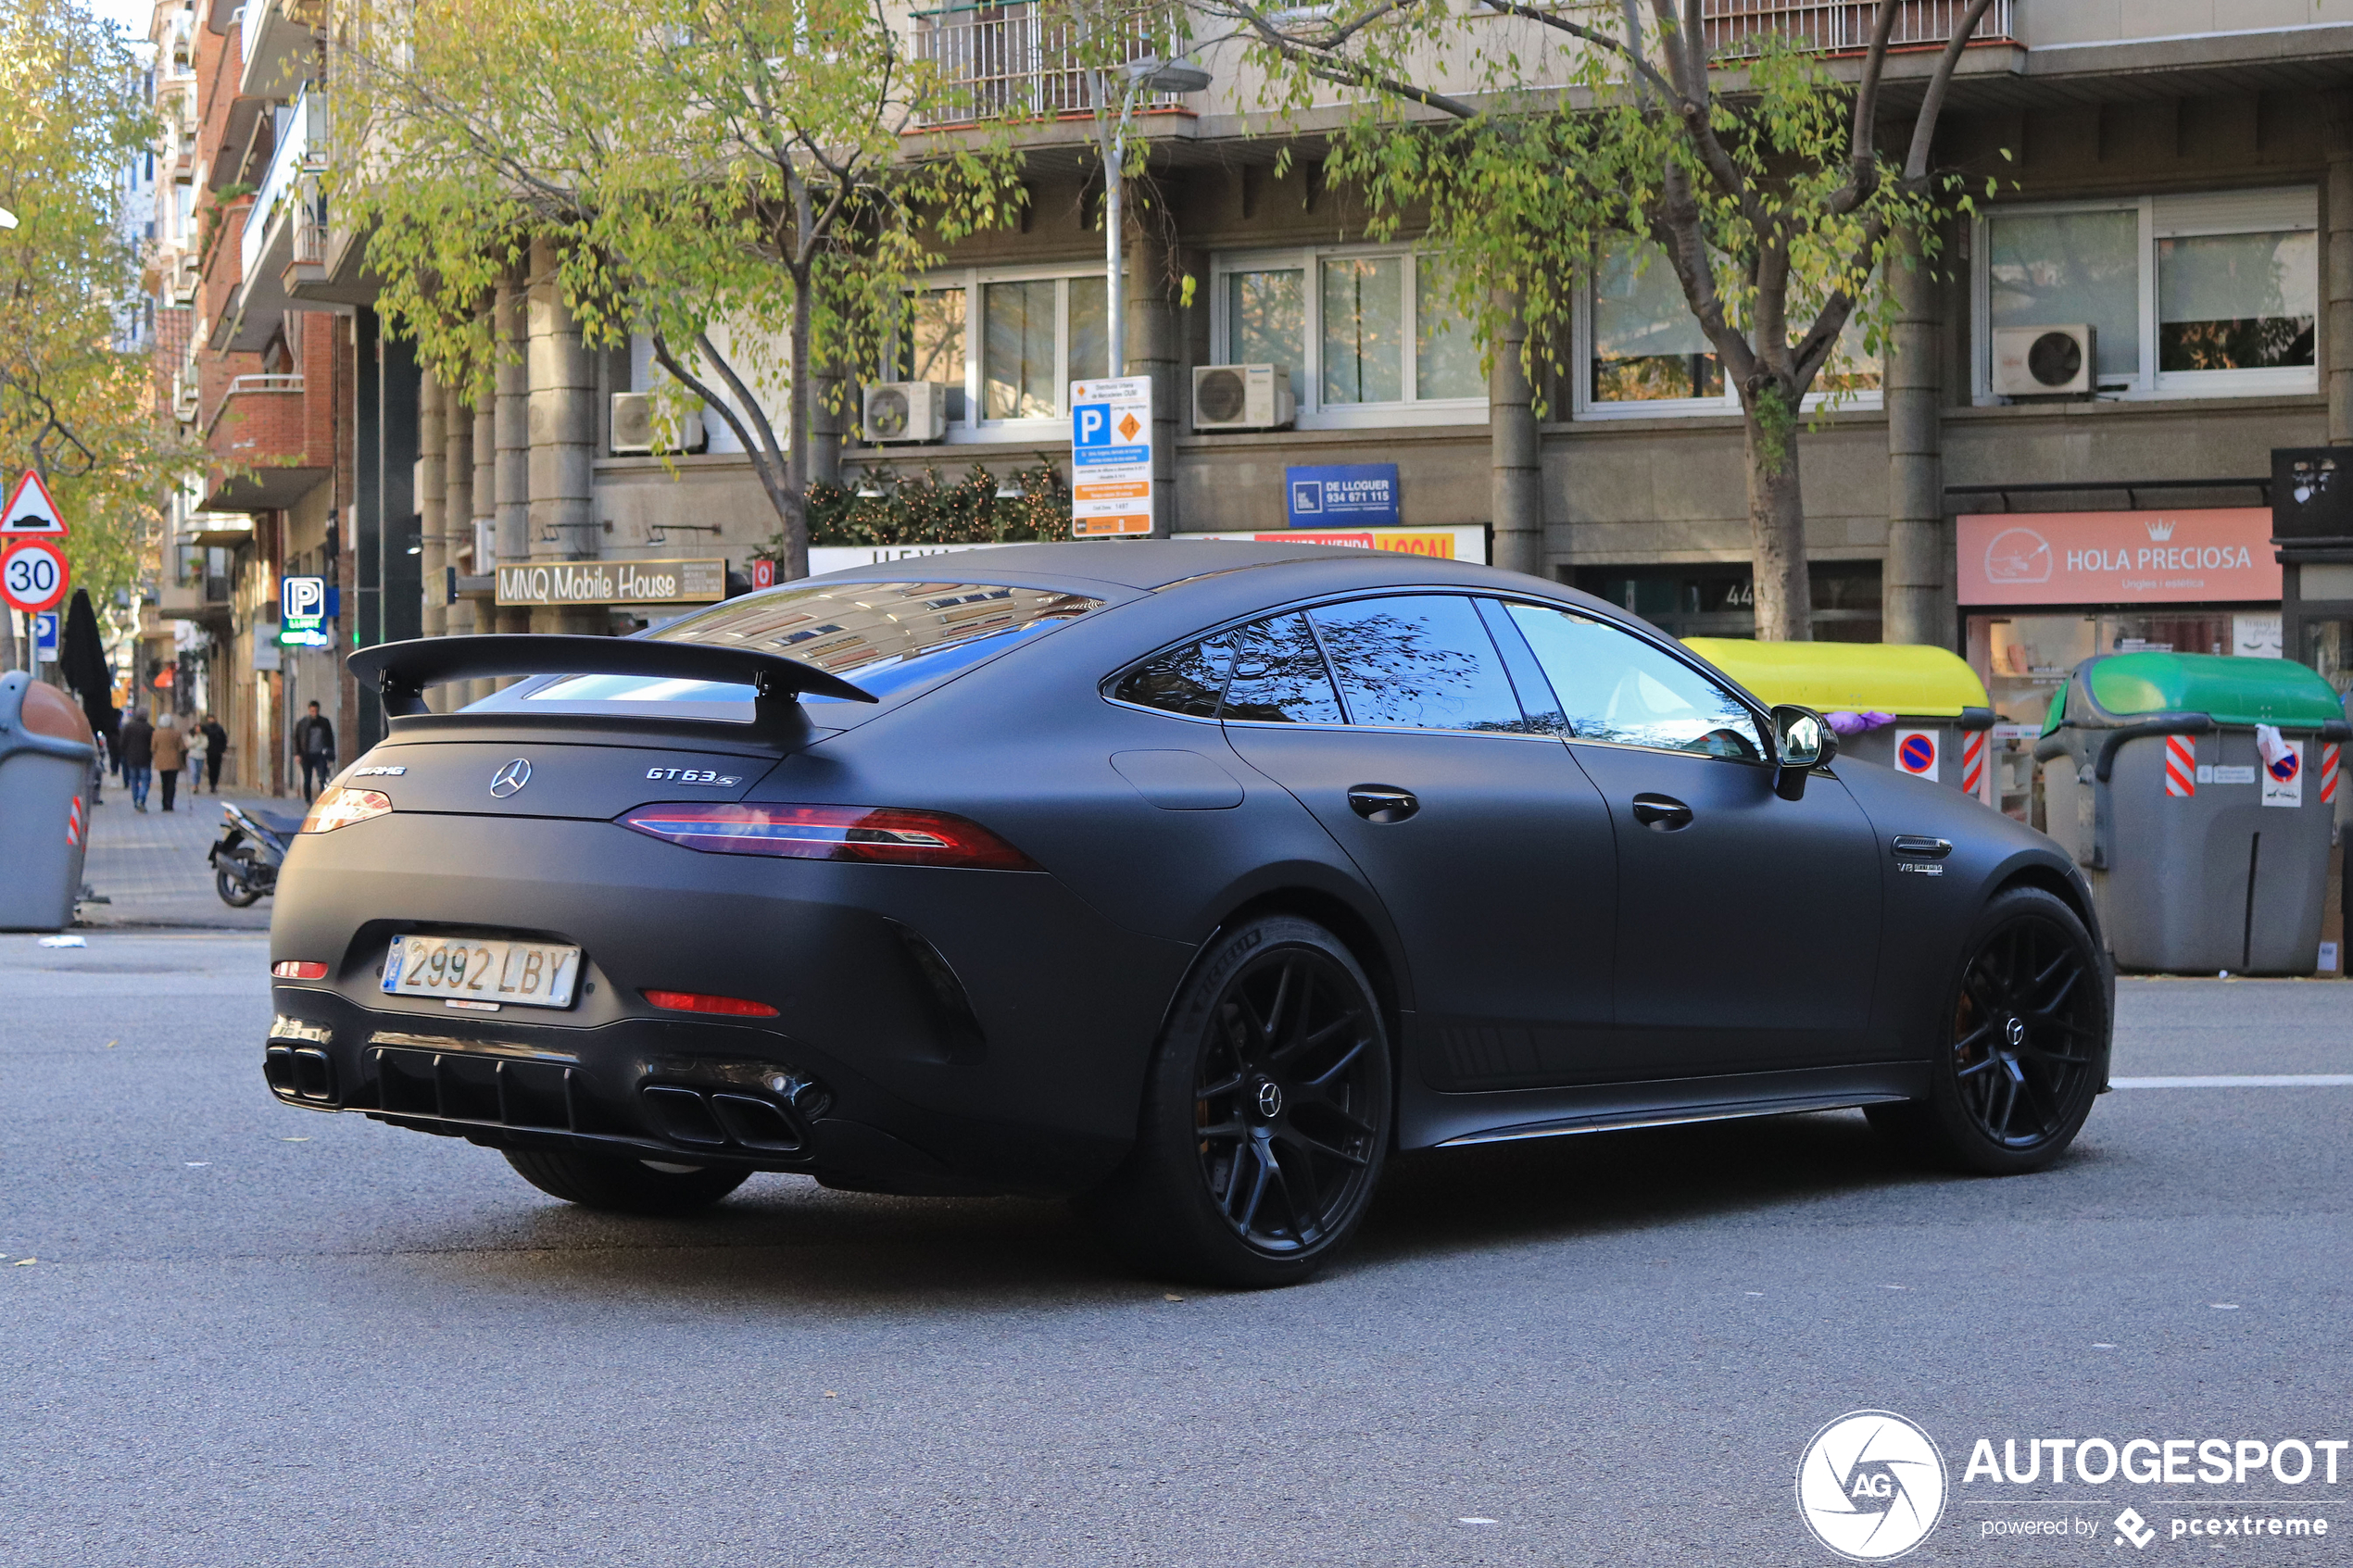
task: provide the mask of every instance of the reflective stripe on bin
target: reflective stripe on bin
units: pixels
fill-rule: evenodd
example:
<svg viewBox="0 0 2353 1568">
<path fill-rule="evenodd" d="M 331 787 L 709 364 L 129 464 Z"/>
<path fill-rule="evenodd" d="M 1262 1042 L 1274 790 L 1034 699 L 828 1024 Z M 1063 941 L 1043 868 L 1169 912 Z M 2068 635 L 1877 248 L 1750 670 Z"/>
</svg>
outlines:
<svg viewBox="0 0 2353 1568">
<path fill-rule="evenodd" d="M 66 842 L 70 847 L 81 847 L 84 827 L 83 803 L 81 797 L 76 795 L 70 802 L 66 836 Z"/>
<path fill-rule="evenodd" d="M 2189 735 L 2168 735 L 2165 777 L 2165 794 L 2172 797 L 2192 797 L 2196 792 L 2195 741 Z"/>
<path fill-rule="evenodd" d="M 2337 744 L 2326 744 L 2322 746 L 2321 797 L 2322 803 L 2332 803 L 2337 788 L 2340 747 Z"/>
<path fill-rule="evenodd" d="M 1965 733 L 1963 741 L 1962 779 L 1961 788 L 1964 793 L 1976 794 L 1981 792 L 1983 781 L 1986 733 L 1982 730 Z"/>
</svg>

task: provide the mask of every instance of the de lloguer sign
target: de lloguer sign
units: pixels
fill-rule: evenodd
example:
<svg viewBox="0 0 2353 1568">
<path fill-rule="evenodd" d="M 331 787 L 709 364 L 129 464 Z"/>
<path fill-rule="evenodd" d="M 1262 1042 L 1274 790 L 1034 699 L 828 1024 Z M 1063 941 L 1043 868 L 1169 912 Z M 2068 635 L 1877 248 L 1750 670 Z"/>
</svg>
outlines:
<svg viewBox="0 0 2353 1568">
<path fill-rule="evenodd" d="M 530 563 L 500 566 L 497 571 L 496 603 L 502 606 L 545 606 L 715 602 L 726 596 L 724 559 L 716 558 L 609 560 Z"/>
</svg>

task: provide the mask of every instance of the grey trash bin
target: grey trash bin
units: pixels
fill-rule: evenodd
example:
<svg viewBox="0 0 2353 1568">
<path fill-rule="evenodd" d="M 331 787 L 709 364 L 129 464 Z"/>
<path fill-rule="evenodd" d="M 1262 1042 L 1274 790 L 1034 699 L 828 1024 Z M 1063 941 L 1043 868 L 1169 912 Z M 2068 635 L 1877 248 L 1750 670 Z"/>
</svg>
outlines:
<svg viewBox="0 0 2353 1568">
<path fill-rule="evenodd" d="M 87 720 L 74 700 L 19 671 L 0 675 L 0 930 L 59 931 L 71 923 L 82 884 L 88 835 L 91 784 L 96 748 Z"/>
<path fill-rule="evenodd" d="M 2048 829 L 2087 871 L 2118 967 L 2150 972 L 2309 974 L 2317 966 L 2341 747 L 2350 731 L 2334 690 L 2312 670 L 2284 659 L 2137 652 L 2095 658 L 2076 666 L 2054 704 L 2034 756 L 2043 765 Z M 2277 730 L 2285 750 L 2268 763 L 2258 744 L 2259 725 Z"/>
</svg>

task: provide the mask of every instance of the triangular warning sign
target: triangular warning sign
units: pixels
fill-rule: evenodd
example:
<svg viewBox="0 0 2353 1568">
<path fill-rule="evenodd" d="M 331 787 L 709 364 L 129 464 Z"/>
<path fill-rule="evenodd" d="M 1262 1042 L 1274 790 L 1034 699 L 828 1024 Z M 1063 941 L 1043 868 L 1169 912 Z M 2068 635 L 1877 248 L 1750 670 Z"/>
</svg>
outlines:
<svg viewBox="0 0 2353 1568">
<path fill-rule="evenodd" d="M 0 512 L 0 536 L 38 535 L 66 535 L 69 531 L 37 471 L 28 470 L 10 495 L 4 512 Z"/>
</svg>

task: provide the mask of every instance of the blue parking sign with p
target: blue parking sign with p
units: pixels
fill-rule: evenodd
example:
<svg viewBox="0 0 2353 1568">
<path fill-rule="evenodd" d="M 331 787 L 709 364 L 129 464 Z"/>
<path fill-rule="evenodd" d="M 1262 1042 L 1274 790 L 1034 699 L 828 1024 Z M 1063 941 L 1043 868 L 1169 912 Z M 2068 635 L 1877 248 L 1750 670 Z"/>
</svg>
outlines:
<svg viewBox="0 0 2353 1568">
<path fill-rule="evenodd" d="M 294 623 L 315 622 L 325 617 L 325 583 L 322 576 L 295 575 L 282 579 L 282 621 Z"/>
<path fill-rule="evenodd" d="M 36 660 L 54 662 L 57 659 L 59 640 L 59 616 L 56 610 L 37 612 L 32 619 L 33 629 L 32 637 Z"/>
<path fill-rule="evenodd" d="M 1109 404 L 1082 404 L 1074 408 L 1074 445 L 1083 447 L 1109 446 L 1114 444 Z"/>
</svg>

